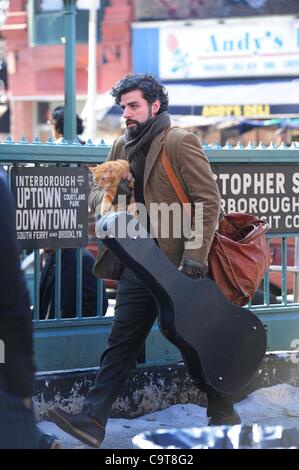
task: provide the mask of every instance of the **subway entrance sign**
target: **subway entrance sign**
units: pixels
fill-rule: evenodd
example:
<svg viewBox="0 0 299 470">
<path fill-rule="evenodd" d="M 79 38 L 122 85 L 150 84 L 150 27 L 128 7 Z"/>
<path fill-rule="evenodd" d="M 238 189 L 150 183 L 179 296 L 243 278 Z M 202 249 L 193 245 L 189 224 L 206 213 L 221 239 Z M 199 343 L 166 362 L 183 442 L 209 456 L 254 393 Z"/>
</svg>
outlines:
<svg viewBox="0 0 299 470">
<path fill-rule="evenodd" d="M 271 229 L 270 233 L 299 233 L 299 172 L 298 165 L 270 164 L 262 165 L 246 164 L 235 165 L 221 164 L 212 164 L 212 168 L 218 185 L 221 196 L 221 204 L 222 208 L 226 213 L 231 212 L 248 212 L 268 221 Z"/>
<path fill-rule="evenodd" d="M 88 168 L 58 167 L 18 167 L 11 170 L 11 188 L 15 198 L 16 208 L 16 234 L 22 248 L 27 249 L 65 247 L 80 247 L 86 245 L 88 241 L 87 229 L 88 221 L 88 207 L 87 203 L 88 193 Z"/>
</svg>

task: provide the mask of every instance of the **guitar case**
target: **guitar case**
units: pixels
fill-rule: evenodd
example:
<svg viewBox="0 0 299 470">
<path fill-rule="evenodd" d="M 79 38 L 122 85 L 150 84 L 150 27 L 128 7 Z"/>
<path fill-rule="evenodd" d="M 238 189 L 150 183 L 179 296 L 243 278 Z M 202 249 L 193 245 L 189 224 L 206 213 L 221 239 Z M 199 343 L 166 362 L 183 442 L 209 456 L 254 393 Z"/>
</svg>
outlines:
<svg viewBox="0 0 299 470">
<path fill-rule="evenodd" d="M 96 223 L 96 234 L 121 262 L 130 269 L 147 286 L 156 301 L 159 326 L 163 335 L 180 350 L 190 377 L 195 386 L 206 392 L 215 391 L 224 395 L 232 394 L 244 388 L 250 381 L 260 365 L 266 350 L 266 335 L 264 327 L 259 318 L 248 309 L 231 304 L 211 279 L 191 279 L 177 269 L 164 254 L 135 218 L 126 212 L 110 212 Z"/>
</svg>

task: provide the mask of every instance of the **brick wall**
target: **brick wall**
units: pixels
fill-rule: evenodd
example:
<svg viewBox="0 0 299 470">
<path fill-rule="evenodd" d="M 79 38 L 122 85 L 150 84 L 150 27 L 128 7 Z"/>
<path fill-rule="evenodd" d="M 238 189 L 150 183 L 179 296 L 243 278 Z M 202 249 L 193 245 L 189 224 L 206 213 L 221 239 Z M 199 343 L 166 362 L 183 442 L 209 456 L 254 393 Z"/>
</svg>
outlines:
<svg viewBox="0 0 299 470">
<path fill-rule="evenodd" d="M 244 0 L 237 2 L 233 0 L 134 0 L 134 12 L 136 21 L 149 20 L 182 19 L 197 19 L 231 17 L 254 16 L 290 14 L 299 14 L 299 0 L 265 0 L 265 4 L 259 8 L 253 8 Z"/>
<path fill-rule="evenodd" d="M 16 142 L 24 135 L 29 142 L 34 138 L 32 129 L 32 125 L 33 103 L 30 101 L 12 101 L 10 107 L 11 105 L 11 135 Z"/>
<path fill-rule="evenodd" d="M 51 96 L 55 99 L 64 94 L 64 48 L 62 44 L 50 45 L 43 45 L 31 47 L 28 40 L 27 5 L 27 0 L 11 0 L 7 19 L 0 32 L 6 42 L 6 50 L 8 61 L 8 73 L 9 95 L 12 101 L 11 108 L 11 134 L 16 139 L 24 136 L 28 139 L 32 138 L 33 107 L 32 102 L 13 101 L 17 97 L 35 97 L 38 102 L 39 97 Z M 108 5 L 105 9 L 102 24 L 102 41 L 97 47 L 97 84 L 98 94 L 107 91 L 120 78 L 131 71 L 131 35 L 130 24 L 133 18 L 131 0 L 110 0 Z M 83 95 L 87 93 L 87 80 L 88 48 L 87 44 L 76 44 L 76 93 Z"/>
<path fill-rule="evenodd" d="M 129 0 L 111 0 L 110 5 L 106 7 L 104 14 L 102 25 L 102 62 L 100 76 L 100 87 L 101 91 L 105 91 L 111 88 L 112 85 L 123 76 L 127 74 L 131 71 L 131 33 L 130 29 L 133 16 L 133 11 L 131 6 Z"/>
</svg>

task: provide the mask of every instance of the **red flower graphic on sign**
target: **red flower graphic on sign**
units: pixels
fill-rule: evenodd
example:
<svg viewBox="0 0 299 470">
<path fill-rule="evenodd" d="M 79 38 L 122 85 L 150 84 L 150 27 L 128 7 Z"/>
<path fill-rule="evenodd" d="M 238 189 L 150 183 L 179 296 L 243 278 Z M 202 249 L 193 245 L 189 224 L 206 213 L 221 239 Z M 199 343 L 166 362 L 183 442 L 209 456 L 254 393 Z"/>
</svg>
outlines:
<svg viewBox="0 0 299 470">
<path fill-rule="evenodd" d="M 169 34 L 166 40 L 168 49 L 172 52 L 172 58 L 171 60 L 173 65 L 171 66 L 171 70 L 174 74 L 179 71 L 183 72 L 185 78 L 188 77 L 191 63 L 189 57 L 189 53 L 183 53 L 179 46 L 177 38 L 174 34 Z"/>
<path fill-rule="evenodd" d="M 172 34 L 170 34 L 167 39 L 167 44 L 169 49 L 173 52 L 177 49 L 178 45 L 178 42 L 176 36 Z"/>
</svg>

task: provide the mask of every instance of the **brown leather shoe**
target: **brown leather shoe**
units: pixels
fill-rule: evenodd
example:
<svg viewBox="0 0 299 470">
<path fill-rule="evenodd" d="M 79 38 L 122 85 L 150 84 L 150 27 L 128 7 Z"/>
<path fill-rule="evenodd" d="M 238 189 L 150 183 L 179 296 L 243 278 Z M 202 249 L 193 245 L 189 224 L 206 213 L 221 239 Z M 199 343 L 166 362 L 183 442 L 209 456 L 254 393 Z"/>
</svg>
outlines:
<svg viewBox="0 0 299 470">
<path fill-rule="evenodd" d="M 76 438 L 85 444 L 95 448 L 99 448 L 104 440 L 105 434 L 105 428 L 93 417 L 86 413 L 77 413 L 75 414 L 69 413 L 56 406 L 52 406 L 48 411 L 48 415 L 52 421 L 64 431 Z"/>
</svg>

